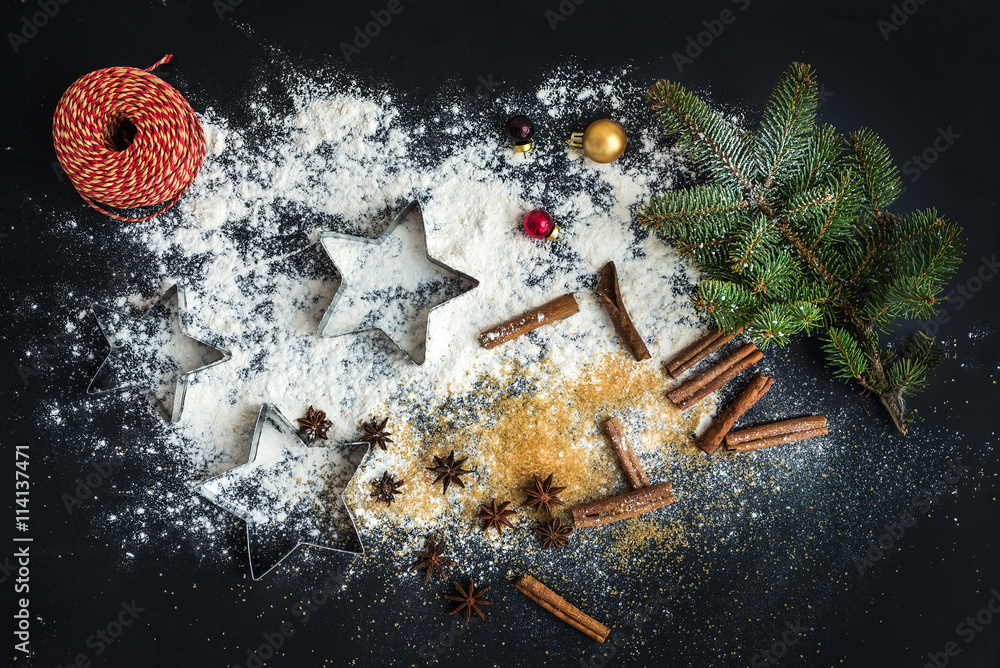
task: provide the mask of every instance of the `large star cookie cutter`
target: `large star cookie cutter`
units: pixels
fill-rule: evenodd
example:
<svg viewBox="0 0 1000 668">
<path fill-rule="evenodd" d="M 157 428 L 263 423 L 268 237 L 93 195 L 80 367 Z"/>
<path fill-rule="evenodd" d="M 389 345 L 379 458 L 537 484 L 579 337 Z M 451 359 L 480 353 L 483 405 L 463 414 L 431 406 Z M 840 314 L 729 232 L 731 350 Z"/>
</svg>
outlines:
<svg viewBox="0 0 1000 668">
<path fill-rule="evenodd" d="M 342 281 L 318 328 L 319 336 L 330 337 L 379 330 L 395 344 L 410 360 L 419 365 L 426 361 L 427 325 L 431 313 L 446 302 L 478 286 L 479 281 L 448 266 L 430 255 L 426 243 L 426 230 L 418 201 L 414 200 L 397 214 L 383 234 L 375 240 L 331 232 L 320 232 L 319 239 L 321 245 L 341 275 Z M 357 275 L 366 272 L 366 281 L 358 281 Z M 443 293 L 456 291 L 457 295 L 441 298 Z"/>
<path fill-rule="evenodd" d="M 258 415 L 248 462 L 208 479 L 195 490 L 213 503 L 241 518 L 246 524 L 247 550 L 252 580 L 262 579 L 298 548 L 305 546 L 357 555 L 363 554 L 364 548 L 356 528 L 354 516 L 343 493 L 370 454 L 370 446 L 362 441 L 327 445 L 307 444 L 298 436 L 296 427 L 272 404 L 263 404 Z M 356 457 L 362 447 L 365 451 Z"/>
<path fill-rule="evenodd" d="M 190 335 L 185 322 L 186 299 L 183 288 L 175 284 L 162 294 L 157 302 L 138 318 L 97 304 L 92 305 L 92 309 L 100 330 L 110 349 L 88 386 L 87 393 L 91 395 L 102 395 L 131 388 L 143 387 L 153 394 L 155 404 L 164 418 L 172 423 L 180 421 L 187 389 L 195 373 L 230 360 L 231 353 Z M 171 302 L 176 303 L 176 312 L 171 307 Z"/>
</svg>

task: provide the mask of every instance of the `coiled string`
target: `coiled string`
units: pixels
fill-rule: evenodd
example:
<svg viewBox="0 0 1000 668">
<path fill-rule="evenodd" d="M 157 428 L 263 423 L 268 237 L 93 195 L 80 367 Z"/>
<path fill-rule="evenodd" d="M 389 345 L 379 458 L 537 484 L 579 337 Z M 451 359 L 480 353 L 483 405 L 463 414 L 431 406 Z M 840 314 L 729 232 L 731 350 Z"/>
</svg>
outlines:
<svg viewBox="0 0 1000 668">
<path fill-rule="evenodd" d="M 156 67 L 169 61 L 169 54 L 145 70 L 129 67 L 111 67 L 86 74 L 73 83 L 60 98 L 53 119 L 53 141 L 60 165 L 84 200 L 97 211 L 121 221 L 144 221 L 161 214 L 174 205 L 196 177 L 206 153 L 204 132 L 189 103 L 178 91 L 150 72 Z M 157 206 L 153 213 L 129 215 L 128 209 Z"/>
</svg>

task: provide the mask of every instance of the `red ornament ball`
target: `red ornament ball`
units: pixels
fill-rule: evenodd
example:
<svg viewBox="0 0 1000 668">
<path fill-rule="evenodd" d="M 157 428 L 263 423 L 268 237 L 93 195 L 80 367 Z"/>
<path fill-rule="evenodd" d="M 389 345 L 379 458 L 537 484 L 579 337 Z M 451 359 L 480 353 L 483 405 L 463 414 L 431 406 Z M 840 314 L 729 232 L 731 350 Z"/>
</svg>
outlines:
<svg viewBox="0 0 1000 668">
<path fill-rule="evenodd" d="M 536 209 L 529 212 L 524 219 L 524 227 L 525 231 L 530 237 L 538 239 L 551 239 L 558 235 L 558 228 L 554 223 L 551 214 L 541 209 Z"/>
</svg>

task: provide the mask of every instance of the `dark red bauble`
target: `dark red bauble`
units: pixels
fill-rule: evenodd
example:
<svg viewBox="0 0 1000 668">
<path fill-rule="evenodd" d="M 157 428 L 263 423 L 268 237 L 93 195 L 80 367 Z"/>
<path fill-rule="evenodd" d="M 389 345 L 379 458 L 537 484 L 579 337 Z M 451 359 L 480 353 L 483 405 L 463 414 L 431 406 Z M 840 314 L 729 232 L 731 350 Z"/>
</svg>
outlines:
<svg viewBox="0 0 1000 668">
<path fill-rule="evenodd" d="M 531 138 L 534 131 L 532 123 L 528 117 L 523 115 L 517 115 L 508 119 L 505 125 L 505 131 L 508 137 L 514 141 L 523 141 Z"/>
<path fill-rule="evenodd" d="M 536 209 L 529 212 L 524 219 L 524 228 L 526 233 L 533 238 L 540 239 L 554 238 L 558 233 L 558 229 L 549 213 L 540 209 Z"/>
</svg>

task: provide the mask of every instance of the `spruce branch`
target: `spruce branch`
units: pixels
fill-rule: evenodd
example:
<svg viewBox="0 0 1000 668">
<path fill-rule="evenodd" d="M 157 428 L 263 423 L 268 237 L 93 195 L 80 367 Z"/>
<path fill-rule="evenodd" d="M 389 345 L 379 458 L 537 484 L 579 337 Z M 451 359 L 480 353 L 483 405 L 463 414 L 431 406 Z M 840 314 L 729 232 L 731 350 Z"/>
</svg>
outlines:
<svg viewBox="0 0 1000 668">
<path fill-rule="evenodd" d="M 773 91 L 763 117 L 757 137 L 757 151 L 763 178 L 763 186 L 766 190 L 787 171 L 790 160 L 801 153 L 808 140 L 808 131 L 813 127 L 818 97 L 818 91 L 811 68 L 801 63 L 794 63 L 783 73 Z"/>
<path fill-rule="evenodd" d="M 708 225 L 714 224 L 715 219 L 747 208 L 749 205 L 741 195 L 721 186 L 707 185 L 693 187 L 685 190 L 673 191 L 653 198 L 643 211 L 640 221 L 643 225 L 667 232 L 679 229 L 678 225 L 703 222 Z"/>
<path fill-rule="evenodd" d="M 751 187 L 752 155 L 747 137 L 699 98 L 687 91 L 680 84 L 659 81 L 647 93 L 647 98 L 662 123 L 669 133 L 678 135 L 680 144 L 694 163 L 703 171 L 710 173 L 720 183 L 746 189 Z"/>
<path fill-rule="evenodd" d="M 899 215 L 887 211 L 900 194 L 901 182 L 887 147 L 873 130 L 861 129 L 844 137 L 829 125 L 816 125 L 817 81 L 810 66 L 794 62 L 780 77 L 769 98 L 757 130 L 740 129 L 678 83 L 659 80 L 645 95 L 661 125 L 707 181 L 702 184 L 656 196 L 639 212 L 639 221 L 674 243 L 679 252 L 692 259 L 707 275 L 691 298 L 721 329 L 732 332 L 741 327 L 758 346 L 785 345 L 796 334 L 821 332 L 821 347 L 835 376 L 854 382 L 878 397 L 899 430 L 905 434 L 914 416 L 905 409 L 905 398 L 925 388 L 931 371 L 942 359 L 941 349 L 927 335 L 917 335 L 900 355 L 881 345 L 879 337 L 892 331 L 904 319 L 934 317 L 944 288 L 961 262 L 964 253 L 961 229 L 931 209 Z"/>
<path fill-rule="evenodd" d="M 818 184 L 829 175 L 829 170 L 843 152 L 846 145 L 845 140 L 832 125 L 823 125 L 811 129 L 798 163 L 789 163 L 792 170 L 785 181 L 780 185 L 792 192 L 802 191 Z"/>
<path fill-rule="evenodd" d="M 877 135 L 869 129 L 861 129 L 847 136 L 851 149 L 848 164 L 859 173 L 863 185 L 862 191 L 873 213 L 878 214 L 898 197 L 901 187 L 898 171 L 895 167 L 888 149 Z"/>
</svg>

